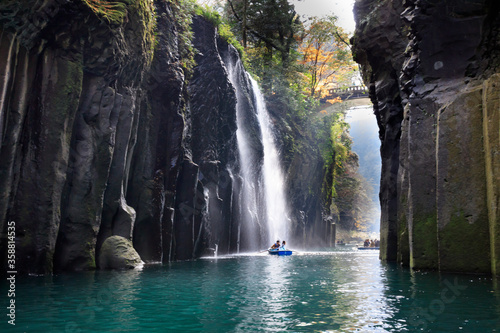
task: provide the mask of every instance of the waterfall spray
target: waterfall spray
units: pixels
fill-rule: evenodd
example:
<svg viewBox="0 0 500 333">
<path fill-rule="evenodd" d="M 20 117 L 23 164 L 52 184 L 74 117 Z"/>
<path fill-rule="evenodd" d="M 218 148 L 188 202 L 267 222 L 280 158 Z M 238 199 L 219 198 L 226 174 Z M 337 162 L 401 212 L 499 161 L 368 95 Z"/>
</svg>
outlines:
<svg viewBox="0 0 500 333">
<path fill-rule="evenodd" d="M 249 103 L 244 103 L 247 93 L 243 91 L 247 78 L 241 63 L 237 60 L 235 64 L 229 59 L 226 63 L 230 81 L 235 89 L 237 100 L 236 107 L 237 129 L 236 135 L 239 159 L 239 177 L 234 177 L 239 181 L 233 181 L 234 191 L 238 193 L 237 240 L 237 253 L 240 249 L 249 250 L 259 249 L 260 243 L 259 235 L 260 231 L 259 201 L 258 192 L 259 168 L 255 150 L 251 143 L 252 139 L 248 129 L 248 124 L 244 121 L 245 115 L 249 111 L 244 108 Z"/>
<path fill-rule="evenodd" d="M 281 167 L 280 155 L 275 143 L 271 121 L 264 98 L 257 83 L 254 79 L 250 78 L 255 98 L 255 104 L 262 135 L 264 150 L 264 156 L 262 168 L 264 191 L 266 206 L 266 212 L 268 231 L 267 241 L 270 243 L 277 239 L 288 239 L 288 211 L 285 193 L 285 185 L 283 173 Z"/>
<path fill-rule="evenodd" d="M 287 227 L 289 219 L 287 212 L 284 177 L 281 169 L 280 156 L 274 140 L 273 129 L 264 98 L 256 81 L 251 78 L 244 70 L 240 60 L 227 59 L 225 62 L 228 70 L 229 78 L 236 91 L 237 103 L 237 144 L 238 148 L 241 184 L 239 190 L 239 200 L 238 243 L 243 232 L 249 244 L 245 247 L 252 250 L 257 249 L 261 246 L 267 246 L 277 239 L 288 239 L 288 231 Z"/>
</svg>

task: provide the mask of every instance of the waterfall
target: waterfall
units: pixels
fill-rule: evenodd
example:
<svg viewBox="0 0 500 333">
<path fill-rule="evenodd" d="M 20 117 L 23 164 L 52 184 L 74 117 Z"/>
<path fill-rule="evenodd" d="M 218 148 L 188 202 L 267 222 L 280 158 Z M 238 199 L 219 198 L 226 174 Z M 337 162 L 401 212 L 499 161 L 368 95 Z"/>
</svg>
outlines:
<svg viewBox="0 0 500 333">
<path fill-rule="evenodd" d="M 237 102 L 236 106 L 237 124 L 237 145 L 238 149 L 240 182 L 233 182 L 234 192 L 238 194 L 238 238 L 238 243 L 245 238 L 248 244 L 238 244 L 237 249 L 254 250 L 268 246 L 278 239 L 288 239 L 288 219 L 284 177 L 281 168 L 280 156 L 274 140 L 273 129 L 264 98 L 256 81 L 251 78 L 244 70 L 240 61 L 229 59 L 225 61 L 228 71 L 229 79 L 236 91 Z"/>
<path fill-rule="evenodd" d="M 255 97 L 255 103 L 259 123 L 262 135 L 264 154 L 262 169 L 265 199 L 268 235 L 267 239 L 268 243 L 274 242 L 275 239 L 288 240 L 288 232 L 287 227 L 289 218 L 285 193 L 285 185 L 284 178 L 281 166 L 280 155 L 275 143 L 271 121 L 264 98 L 257 83 L 254 79 L 250 78 L 253 92 Z"/>
<path fill-rule="evenodd" d="M 261 245 L 260 235 L 262 231 L 260 208 L 259 187 L 259 171 L 258 142 L 255 141 L 255 134 L 248 126 L 252 113 L 248 111 L 249 103 L 249 92 L 245 90 L 247 83 L 247 75 L 238 59 L 235 63 L 230 58 L 226 63 L 228 71 L 229 79 L 235 90 L 237 100 L 236 107 L 237 129 L 236 133 L 239 162 L 239 168 L 238 181 L 233 181 L 234 192 L 237 194 L 237 213 L 235 217 L 237 221 L 237 241 L 236 248 L 238 253 L 241 250 L 253 250 L 258 249 Z"/>
</svg>

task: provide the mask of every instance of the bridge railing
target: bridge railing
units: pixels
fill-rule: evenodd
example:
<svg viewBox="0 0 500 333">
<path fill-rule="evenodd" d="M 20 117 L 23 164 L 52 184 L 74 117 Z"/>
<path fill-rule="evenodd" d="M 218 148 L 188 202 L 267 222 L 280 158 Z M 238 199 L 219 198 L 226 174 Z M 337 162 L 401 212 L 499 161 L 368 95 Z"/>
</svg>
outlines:
<svg viewBox="0 0 500 333">
<path fill-rule="evenodd" d="M 337 88 L 333 88 L 328 90 L 329 95 L 340 94 L 350 93 L 363 92 L 368 92 L 368 90 L 366 86 L 351 86 L 349 87 Z"/>
<path fill-rule="evenodd" d="M 364 98 L 368 97 L 368 90 L 366 86 L 349 86 L 351 87 L 336 88 L 328 89 L 328 95 L 323 99 L 330 99 L 334 98 L 339 97 L 343 100 L 349 99 Z"/>
</svg>

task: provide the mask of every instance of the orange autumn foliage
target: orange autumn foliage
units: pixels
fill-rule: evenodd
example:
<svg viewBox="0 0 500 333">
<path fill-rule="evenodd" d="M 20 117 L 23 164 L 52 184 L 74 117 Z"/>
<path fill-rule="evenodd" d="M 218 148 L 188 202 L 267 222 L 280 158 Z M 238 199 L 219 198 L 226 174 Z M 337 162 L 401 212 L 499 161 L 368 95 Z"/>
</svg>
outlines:
<svg viewBox="0 0 500 333">
<path fill-rule="evenodd" d="M 342 76 L 352 72 L 354 63 L 352 57 L 349 47 L 347 43 L 348 37 L 340 27 L 336 26 L 337 17 L 329 16 L 325 18 L 311 18 L 312 22 L 306 30 L 299 47 L 299 51 L 302 55 L 300 62 L 307 70 L 308 87 L 310 96 L 315 97 L 322 87 L 331 82 L 334 78 Z M 340 101 L 333 101 L 335 103 Z"/>
</svg>

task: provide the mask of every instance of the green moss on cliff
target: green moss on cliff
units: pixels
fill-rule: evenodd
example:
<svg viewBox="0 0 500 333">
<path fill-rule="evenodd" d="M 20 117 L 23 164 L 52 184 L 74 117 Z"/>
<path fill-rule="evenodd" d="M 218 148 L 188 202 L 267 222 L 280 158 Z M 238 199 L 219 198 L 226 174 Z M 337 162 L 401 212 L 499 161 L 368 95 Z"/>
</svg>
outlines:
<svg viewBox="0 0 500 333">
<path fill-rule="evenodd" d="M 247 58 L 245 51 L 243 47 L 234 34 L 231 30 L 231 26 L 224 20 L 216 10 L 212 8 L 207 5 L 203 6 L 197 5 L 195 9 L 195 14 L 202 16 L 213 24 L 217 29 L 218 35 L 228 43 L 234 46 L 238 52 L 246 68 Z"/>
<path fill-rule="evenodd" d="M 140 48 L 134 48 L 134 50 L 140 51 L 144 50 L 146 54 L 145 64 L 149 65 L 152 59 L 155 42 L 155 30 L 156 24 L 155 9 L 152 1 L 146 0 L 123 0 L 117 1 L 95 0 L 82 0 L 85 5 L 99 18 L 104 20 L 109 24 L 115 26 L 122 26 L 130 24 L 130 30 L 133 34 L 127 37 L 140 43 Z"/>
<path fill-rule="evenodd" d="M 440 270 L 445 271 L 488 273 L 491 271 L 489 250 L 490 245 L 488 241 L 475 242 L 474 239 L 488 239 L 488 230 L 480 221 L 486 221 L 486 216 L 480 217 L 473 221 L 471 216 L 465 216 L 463 210 L 458 210 L 451 213 L 451 219 L 445 226 L 439 230 L 439 246 Z"/>
<path fill-rule="evenodd" d="M 438 252 L 437 229 L 437 219 L 436 214 L 427 214 L 419 212 L 413 212 L 413 226 L 410 246 L 412 250 L 410 256 L 410 267 L 417 269 L 438 269 Z"/>
<path fill-rule="evenodd" d="M 65 69 L 60 71 L 59 79 L 53 90 L 54 92 L 53 97 L 50 101 L 50 105 L 58 112 L 53 115 L 58 118 L 56 120 L 62 124 L 65 123 L 68 112 L 77 109 L 82 88 L 83 72 L 83 68 L 81 60 L 76 62 L 66 61 L 68 62 L 62 62 L 61 68 Z M 65 140 L 69 147 L 70 135 Z"/>
<path fill-rule="evenodd" d="M 91 270 L 95 270 L 96 269 L 95 250 L 95 244 L 93 244 L 90 242 L 89 241 L 86 245 L 87 256 L 88 260 L 85 269 Z"/>
<path fill-rule="evenodd" d="M 171 7 L 173 14 L 176 19 L 176 23 L 178 31 L 178 43 L 181 60 L 181 64 L 185 72 L 186 77 L 190 77 L 196 64 L 194 57 L 196 52 L 192 43 L 193 37 L 193 33 L 191 28 L 192 20 L 192 16 L 194 13 L 194 8 L 195 4 L 194 0 L 167 0 L 167 2 Z"/>
</svg>

